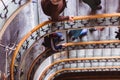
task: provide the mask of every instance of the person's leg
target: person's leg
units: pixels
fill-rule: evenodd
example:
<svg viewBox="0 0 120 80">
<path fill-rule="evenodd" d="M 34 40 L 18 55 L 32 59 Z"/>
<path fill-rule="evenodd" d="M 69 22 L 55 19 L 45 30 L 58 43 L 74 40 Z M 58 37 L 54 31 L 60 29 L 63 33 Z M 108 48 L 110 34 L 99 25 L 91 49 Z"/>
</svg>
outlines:
<svg viewBox="0 0 120 80">
<path fill-rule="evenodd" d="M 100 4 L 101 4 L 101 0 L 83 0 L 83 2 L 89 5 L 92 11 L 95 11 L 103 8 L 102 7 Z"/>
<path fill-rule="evenodd" d="M 50 36 L 49 35 L 44 37 L 44 41 L 43 41 L 42 45 L 47 48 L 50 48 L 51 46 L 50 42 L 51 42 Z"/>
<path fill-rule="evenodd" d="M 95 9 L 95 10 L 99 10 L 102 9 L 101 2 L 101 0 L 94 0 L 96 8 Z"/>
<path fill-rule="evenodd" d="M 91 33 L 97 30 L 95 29 L 97 28 L 91 28 L 89 29 L 90 33 Z"/>
<path fill-rule="evenodd" d="M 94 1 L 96 5 L 100 5 L 101 4 L 101 0 L 94 0 Z"/>
<path fill-rule="evenodd" d="M 92 0 L 83 0 L 84 4 L 85 2 L 91 9 L 95 8 L 93 6 L 95 2 Z"/>
</svg>

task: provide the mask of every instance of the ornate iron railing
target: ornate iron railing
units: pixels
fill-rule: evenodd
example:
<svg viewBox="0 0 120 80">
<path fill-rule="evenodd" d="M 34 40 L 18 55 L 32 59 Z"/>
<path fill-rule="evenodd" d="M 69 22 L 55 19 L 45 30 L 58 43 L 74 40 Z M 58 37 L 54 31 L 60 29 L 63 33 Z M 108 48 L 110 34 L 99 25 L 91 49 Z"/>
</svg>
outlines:
<svg viewBox="0 0 120 80">
<path fill-rule="evenodd" d="M 109 66 L 111 67 L 107 66 L 109 67 L 104 67 L 98 68 L 100 67 L 96 67 L 90 68 L 92 67 L 88 68 L 83 68 L 85 69 L 79 68 L 71 68 L 63 69 L 58 71 L 54 74 L 50 76 L 47 80 L 54 80 L 55 77 L 58 76 L 63 73 L 72 72 L 77 72 L 78 70 L 78 72 L 83 70 L 84 72 L 89 71 L 89 72 L 92 71 L 120 71 L 120 66 L 111 66 L 113 67 Z"/>
<path fill-rule="evenodd" d="M 82 28 L 90 28 L 91 26 L 94 27 L 105 27 L 105 26 L 109 27 L 114 26 L 119 27 L 119 18 L 120 14 L 118 13 L 114 13 L 116 14 L 102 14 L 96 15 L 84 16 L 74 17 L 74 22 L 63 21 L 61 22 L 57 22 L 53 24 L 50 23 L 52 23 L 51 21 L 47 21 L 37 26 L 27 34 L 24 37 L 19 43 L 18 46 L 17 46 L 12 58 L 11 69 L 10 74 L 11 72 L 11 80 L 14 80 L 14 71 L 16 66 L 14 65 L 17 64 L 19 66 L 21 62 L 21 61 L 26 54 L 26 51 L 30 48 L 32 44 L 41 38 L 41 37 L 56 31 L 73 29 Z M 96 20 L 97 18 L 97 22 L 94 26 L 92 22 L 96 22 L 93 20 Z M 86 25 L 86 23 L 88 24 L 90 25 Z M 67 48 L 63 49 L 66 50 L 66 49 Z M 74 49 L 73 47 L 72 49 Z M 119 47 L 119 44 L 118 45 Z"/>
<path fill-rule="evenodd" d="M 31 66 L 28 73 L 28 79 L 26 80 L 33 80 L 34 75 L 36 71 L 41 64 L 46 58 L 47 60 L 47 56 L 48 57 L 51 55 L 53 56 L 53 51 L 51 54 L 50 52 L 49 50 L 48 53 L 43 53 L 38 56 L 33 62 L 31 65 Z M 91 60 L 95 61 L 98 61 L 99 63 L 99 59 L 101 62 L 102 60 L 108 62 L 106 61 L 112 61 L 113 59 L 113 62 L 117 60 L 115 59 L 117 59 L 119 63 L 119 58 L 118 60 L 119 56 L 120 55 L 116 56 L 108 56 L 104 57 L 104 56 L 95 57 L 95 56 L 91 58 L 91 57 L 86 58 L 88 57 L 82 57 L 79 59 L 84 61 L 82 62 L 87 62 L 88 60 L 88 64 Z M 63 58 L 64 57 L 60 57 L 58 61 L 58 63 L 60 59 L 61 61 Z M 66 54 L 66 58 L 64 59 L 67 59 L 68 58 Z M 55 64 L 56 62 L 58 60 L 55 60 Z M 59 53 L 55 54 L 56 55 Z M 72 57 L 71 60 L 72 62 Z M 77 58 L 79 58 L 78 56 Z M 87 54 L 86 53 L 86 55 L 87 55 Z M 65 58 L 65 55 L 64 56 Z M 73 59 L 74 59 L 74 58 L 73 57 Z M 111 60 L 109 60 L 109 59 L 110 59 Z M 76 59 L 76 61 L 77 61 L 77 60 Z M 74 62 L 74 61 L 73 60 L 73 62 Z M 84 67 L 85 67 L 85 66 L 84 65 Z"/>
<path fill-rule="evenodd" d="M 118 56 L 114 57 L 98 57 L 84 58 L 80 58 L 66 59 L 60 60 L 53 63 L 46 68 L 42 73 L 42 76 L 41 74 L 39 80 L 54 80 L 52 79 L 48 79 L 49 77 L 51 78 L 55 78 L 55 76 L 59 75 L 65 72 L 65 73 L 70 72 L 85 72 L 100 71 L 120 71 L 120 64 L 119 60 L 120 62 L 120 57 Z M 105 65 L 100 65 L 100 63 L 104 64 Z M 113 64 L 115 63 L 118 63 L 118 65 Z M 76 70 L 74 69 L 72 68 L 76 68 Z M 112 64 L 107 64 L 110 63 Z M 99 65 L 94 65 L 97 64 Z M 63 71 L 64 70 L 66 71 Z M 51 76 L 53 77 L 50 77 Z"/>
</svg>

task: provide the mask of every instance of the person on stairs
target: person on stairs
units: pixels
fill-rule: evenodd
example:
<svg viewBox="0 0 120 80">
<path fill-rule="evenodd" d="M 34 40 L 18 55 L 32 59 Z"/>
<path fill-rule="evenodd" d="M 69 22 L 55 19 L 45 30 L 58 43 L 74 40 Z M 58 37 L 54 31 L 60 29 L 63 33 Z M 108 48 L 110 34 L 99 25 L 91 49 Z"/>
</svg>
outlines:
<svg viewBox="0 0 120 80">
<path fill-rule="evenodd" d="M 53 33 L 48 35 L 44 37 L 44 42 L 41 44 L 47 48 L 51 48 L 53 51 L 57 51 L 63 47 L 62 43 L 61 46 L 59 43 L 62 41 L 64 41 L 63 37 L 63 33 L 61 32 L 55 32 L 57 33 Z"/>
<path fill-rule="evenodd" d="M 86 29 L 80 29 L 78 30 L 73 30 L 69 31 L 68 36 L 69 34 L 70 39 L 71 37 L 73 41 L 77 39 L 78 39 L 78 36 L 80 40 L 83 36 L 87 35 L 88 30 Z"/>
<path fill-rule="evenodd" d="M 41 6 L 44 13 L 48 16 L 50 16 L 50 20 L 55 21 L 53 22 L 65 20 L 73 21 L 73 17 L 67 16 L 60 16 L 60 15 L 64 10 L 66 6 L 66 0 L 41 0 Z"/>
</svg>

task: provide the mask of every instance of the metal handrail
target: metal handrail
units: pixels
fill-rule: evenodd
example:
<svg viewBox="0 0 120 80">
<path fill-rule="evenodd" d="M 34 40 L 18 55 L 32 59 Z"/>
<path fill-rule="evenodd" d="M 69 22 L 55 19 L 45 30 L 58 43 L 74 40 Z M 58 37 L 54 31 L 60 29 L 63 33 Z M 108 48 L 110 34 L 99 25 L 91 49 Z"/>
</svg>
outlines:
<svg viewBox="0 0 120 80">
<path fill-rule="evenodd" d="M 69 68 L 60 70 L 51 75 L 48 79 L 49 80 L 53 80 L 53 79 L 56 75 L 61 73 L 62 72 L 66 71 L 70 71 L 74 70 L 72 71 L 85 70 L 93 70 L 97 69 L 95 70 L 99 69 L 97 70 L 102 69 L 120 69 L 120 66 L 109 66 L 105 67 L 94 67 L 90 68 L 92 67 L 86 68 Z"/>
<path fill-rule="evenodd" d="M 37 26 L 23 37 L 22 40 L 21 40 L 16 48 L 16 49 L 12 57 L 12 60 L 10 70 L 11 76 L 11 80 L 14 80 L 13 76 L 14 78 L 14 72 L 13 74 L 14 70 L 14 66 L 15 60 L 19 50 L 24 42 L 29 38 L 32 34 L 33 33 L 44 26 L 51 23 L 54 23 L 50 21 L 46 21 L 42 23 Z M 111 17 L 120 16 L 120 14 L 119 13 L 116 13 L 112 14 L 100 14 L 94 15 L 84 16 L 74 17 L 74 20 L 78 20 L 89 19 L 94 19 L 98 18 Z"/>
<path fill-rule="evenodd" d="M 39 78 L 39 80 L 43 80 L 43 76 L 44 78 L 47 74 L 47 71 L 51 71 L 49 70 L 52 69 L 53 66 L 61 63 L 65 63 L 70 61 L 70 62 L 74 61 L 72 62 L 79 61 L 86 61 L 84 60 L 90 61 L 99 60 L 97 61 L 102 60 L 108 60 L 106 61 L 110 60 L 114 60 L 115 58 L 115 60 L 120 59 L 120 56 L 115 56 L 113 57 L 96 57 L 82 58 L 78 58 L 66 59 L 60 60 L 55 62 L 50 65 L 44 70 Z M 82 71 L 82 69 L 85 70 L 86 69 L 87 71 L 88 67 L 87 69 L 85 68 L 81 68 Z M 88 69 L 93 69 L 93 67 L 92 67 Z M 100 66 L 99 68 L 101 68 Z M 96 68 L 97 68 L 97 67 L 96 66 Z M 107 68 L 106 67 L 106 69 L 107 69 Z M 57 71 L 56 70 L 56 72 L 57 72 Z M 45 74 L 46 74 L 46 75 L 45 76 Z"/>
<path fill-rule="evenodd" d="M 102 44 L 102 43 L 103 42 L 103 45 L 105 43 L 120 43 L 120 40 L 111 40 L 107 41 L 97 41 L 93 42 L 95 41 L 85 42 L 76 42 L 72 43 L 74 42 L 70 43 L 66 43 L 65 45 L 66 47 L 71 46 L 79 45 L 77 46 L 88 44 L 86 45 L 95 44 Z M 49 52 L 49 53 L 45 53 L 45 52 L 39 55 L 33 62 L 30 67 L 27 77 L 28 79 L 26 80 L 29 80 L 31 76 L 30 76 L 32 71 L 35 65 L 37 69 L 36 63 L 40 61 L 39 60 L 43 57 L 44 54 L 44 59 L 45 59 L 54 54 L 55 53 L 50 54 L 50 52 L 51 51 L 46 51 Z M 93 58 L 95 59 L 99 59 L 100 58 L 101 59 L 103 58 L 101 57 L 97 58 Z M 113 58 L 119 58 L 119 56 L 117 57 L 110 57 Z M 84 59 L 93 59 L 91 58 L 83 58 Z M 43 61 L 42 60 L 39 64 L 39 67 L 40 65 Z M 36 71 L 35 68 L 34 71 Z M 104 56 L 103 59 L 105 58 Z M 72 59 L 71 58 L 71 60 L 72 60 Z M 81 59 L 82 59 L 82 58 L 81 58 Z"/>
</svg>

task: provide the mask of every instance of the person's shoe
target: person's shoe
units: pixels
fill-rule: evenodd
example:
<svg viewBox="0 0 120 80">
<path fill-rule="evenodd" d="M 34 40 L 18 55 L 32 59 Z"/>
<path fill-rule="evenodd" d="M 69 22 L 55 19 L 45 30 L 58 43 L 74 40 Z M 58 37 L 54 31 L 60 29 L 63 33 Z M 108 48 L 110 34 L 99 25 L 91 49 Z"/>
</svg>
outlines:
<svg viewBox="0 0 120 80">
<path fill-rule="evenodd" d="M 73 37 L 72 40 L 73 41 L 77 39 L 78 38 Z"/>
<path fill-rule="evenodd" d="M 91 33 L 97 30 L 94 28 L 90 28 L 89 30 Z"/>
<path fill-rule="evenodd" d="M 60 39 L 60 41 L 64 41 L 64 39 Z"/>
</svg>

